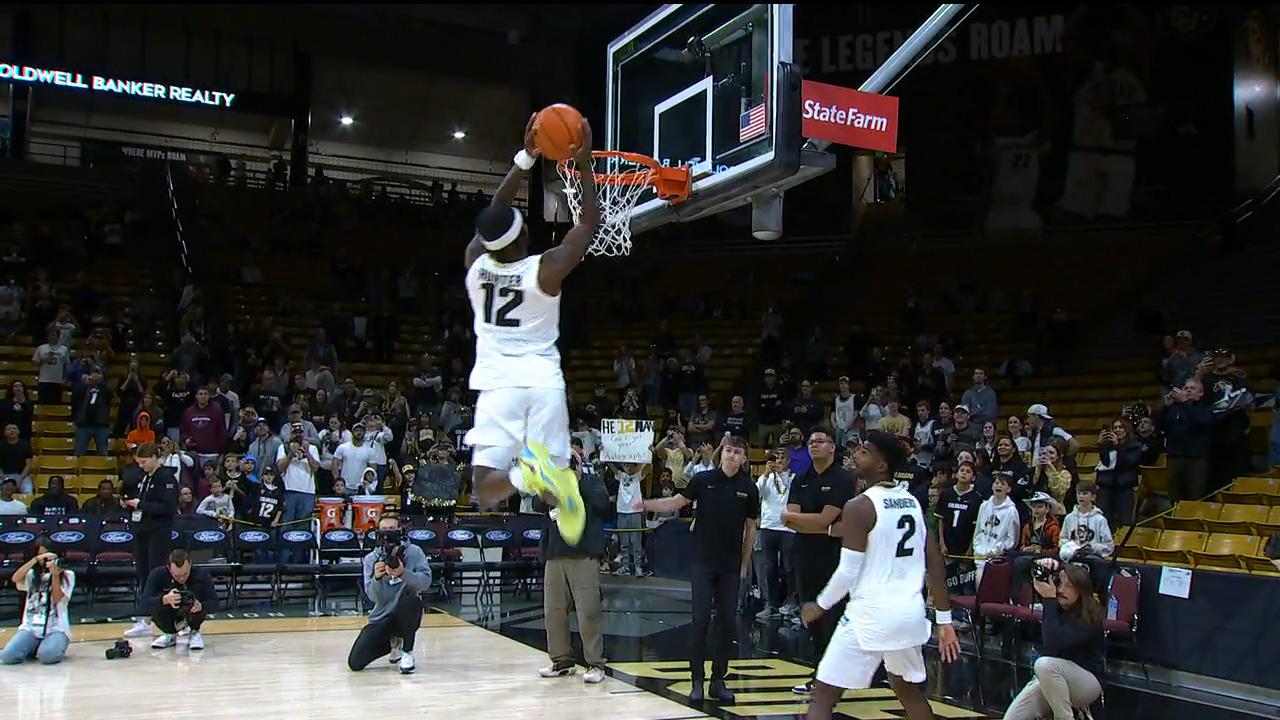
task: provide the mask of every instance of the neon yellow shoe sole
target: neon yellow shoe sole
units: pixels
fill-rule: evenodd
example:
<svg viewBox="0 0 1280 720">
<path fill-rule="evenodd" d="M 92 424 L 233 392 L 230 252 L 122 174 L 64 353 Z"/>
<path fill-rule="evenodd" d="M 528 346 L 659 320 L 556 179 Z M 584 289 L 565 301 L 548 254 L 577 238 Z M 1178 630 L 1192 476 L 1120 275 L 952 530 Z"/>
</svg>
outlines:
<svg viewBox="0 0 1280 720">
<path fill-rule="evenodd" d="M 531 443 L 521 454 L 520 462 L 522 473 L 525 479 L 527 491 L 536 495 L 546 490 L 557 499 L 557 525 L 562 538 L 571 545 L 577 545 L 581 539 L 585 525 L 585 510 L 576 477 L 571 469 L 557 467 L 551 459 L 548 449 L 540 443 Z"/>
</svg>

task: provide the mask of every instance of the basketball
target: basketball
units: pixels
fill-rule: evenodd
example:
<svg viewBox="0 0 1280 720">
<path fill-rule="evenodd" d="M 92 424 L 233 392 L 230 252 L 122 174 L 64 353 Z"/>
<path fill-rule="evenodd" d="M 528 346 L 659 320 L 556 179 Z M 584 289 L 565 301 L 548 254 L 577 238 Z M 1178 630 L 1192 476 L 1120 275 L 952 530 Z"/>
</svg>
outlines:
<svg viewBox="0 0 1280 720">
<path fill-rule="evenodd" d="M 567 159 L 571 156 L 575 147 L 581 143 L 582 137 L 581 129 L 583 118 L 578 110 L 568 104 L 558 103 L 549 106 L 540 111 L 534 120 L 534 144 L 543 157 L 556 161 Z"/>
</svg>

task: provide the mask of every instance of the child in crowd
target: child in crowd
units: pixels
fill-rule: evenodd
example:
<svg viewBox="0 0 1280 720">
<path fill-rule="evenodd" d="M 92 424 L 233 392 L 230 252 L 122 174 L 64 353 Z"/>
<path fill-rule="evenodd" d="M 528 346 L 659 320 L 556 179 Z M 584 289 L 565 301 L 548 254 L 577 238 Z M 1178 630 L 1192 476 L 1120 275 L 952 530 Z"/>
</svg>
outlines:
<svg viewBox="0 0 1280 720">
<path fill-rule="evenodd" d="M 993 480 L 992 488 L 993 496 L 982 503 L 979 510 L 973 542 L 973 554 L 977 559 L 976 583 L 980 586 L 986 562 L 993 558 L 1002 556 L 1016 546 L 1020 529 L 1019 516 L 1014 501 L 1009 498 L 1010 485 L 1007 479 L 1002 476 L 996 476 Z"/>
<path fill-rule="evenodd" d="M 964 555 L 974 545 L 974 535 L 982 500 L 974 487 L 974 470 L 972 464 L 965 463 L 965 472 L 957 472 L 954 486 L 942 488 L 937 513 L 939 517 L 939 534 L 940 546 L 944 555 Z M 934 478 L 945 482 L 950 473 L 949 469 L 940 468 Z"/>
<path fill-rule="evenodd" d="M 1110 574 L 1110 557 L 1116 549 L 1108 521 L 1102 511 L 1096 507 L 1097 490 L 1096 485 L 1090 482 L 1081 482 L 1076 489 L 1077 505 L 1064 519 L 1060 536 L 1060 548 L 1059 555 L 1062 561 L 1086 565 L 1089 569 L 1096 589 L 1101 594 L 1105 594 L 1109 586 Z"/>
<path fill-rule="evenodd" d="M 223 483 L 216 478 L 211 484 L 211 494 L 202 500 L 196 511 L 196 514 L 216 518 L 224 528 L 229 528 L 231 519 L 235 516 L 231 497 L 225 493 Z"/>
</svg>

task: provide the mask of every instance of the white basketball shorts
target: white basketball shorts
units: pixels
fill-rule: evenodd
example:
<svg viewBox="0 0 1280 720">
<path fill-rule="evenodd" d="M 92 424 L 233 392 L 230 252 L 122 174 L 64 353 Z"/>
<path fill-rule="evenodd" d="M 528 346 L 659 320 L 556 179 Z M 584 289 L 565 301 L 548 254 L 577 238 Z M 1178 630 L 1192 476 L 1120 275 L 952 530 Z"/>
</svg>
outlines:
<svg viewBox="0 0 1280 720">
<path fill-rule="evenodd" d="M 861 649 L 852 623 L 843 616 L 818 666 L 816 678 L 825 684 L 844 689 L 868 689 L 877 669 L 883 663 L 887 672 L 900 677 L 911 683 L 924 682 L 927 678 L 921 645 L 900 650 L 874 651 Z"/>
<path fill-rule="evenodd" d="M 474 427 L 466 433 L 464 441 L 473 448 L 472 463 L 477 466 L 506 469 L 528 442 L 539 442 L 545 445 L 559 466 L 567 466 L 570 455 L 567 400 L 565 389 L 551 388 L 509 387 L 481 391 L 476 407 Z"/>
</svg>

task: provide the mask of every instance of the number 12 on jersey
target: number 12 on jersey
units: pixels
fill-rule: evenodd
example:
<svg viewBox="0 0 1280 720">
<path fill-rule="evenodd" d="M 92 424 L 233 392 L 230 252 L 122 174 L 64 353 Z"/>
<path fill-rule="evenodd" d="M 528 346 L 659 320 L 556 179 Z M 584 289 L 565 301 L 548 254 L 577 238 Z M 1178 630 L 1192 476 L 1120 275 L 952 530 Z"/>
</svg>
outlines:
<svg viewBox="0 0 1280 720">
<path fill-rule="evenodd" d="M 519 319 L 509 318 L 508 315 L 522 304 L 524 297 L 524 291 L 518 288 L 508 287 L 497 288 L 496 296 L 503 298 L 508 298 L 502 306 L 497 308 L 495 313 L 495 285 L 491 282 L 485 282 L 480 284 L 485 293 L 484 312 L 484 322 L 501 327 L 520 327 Z"/>
</svg>

